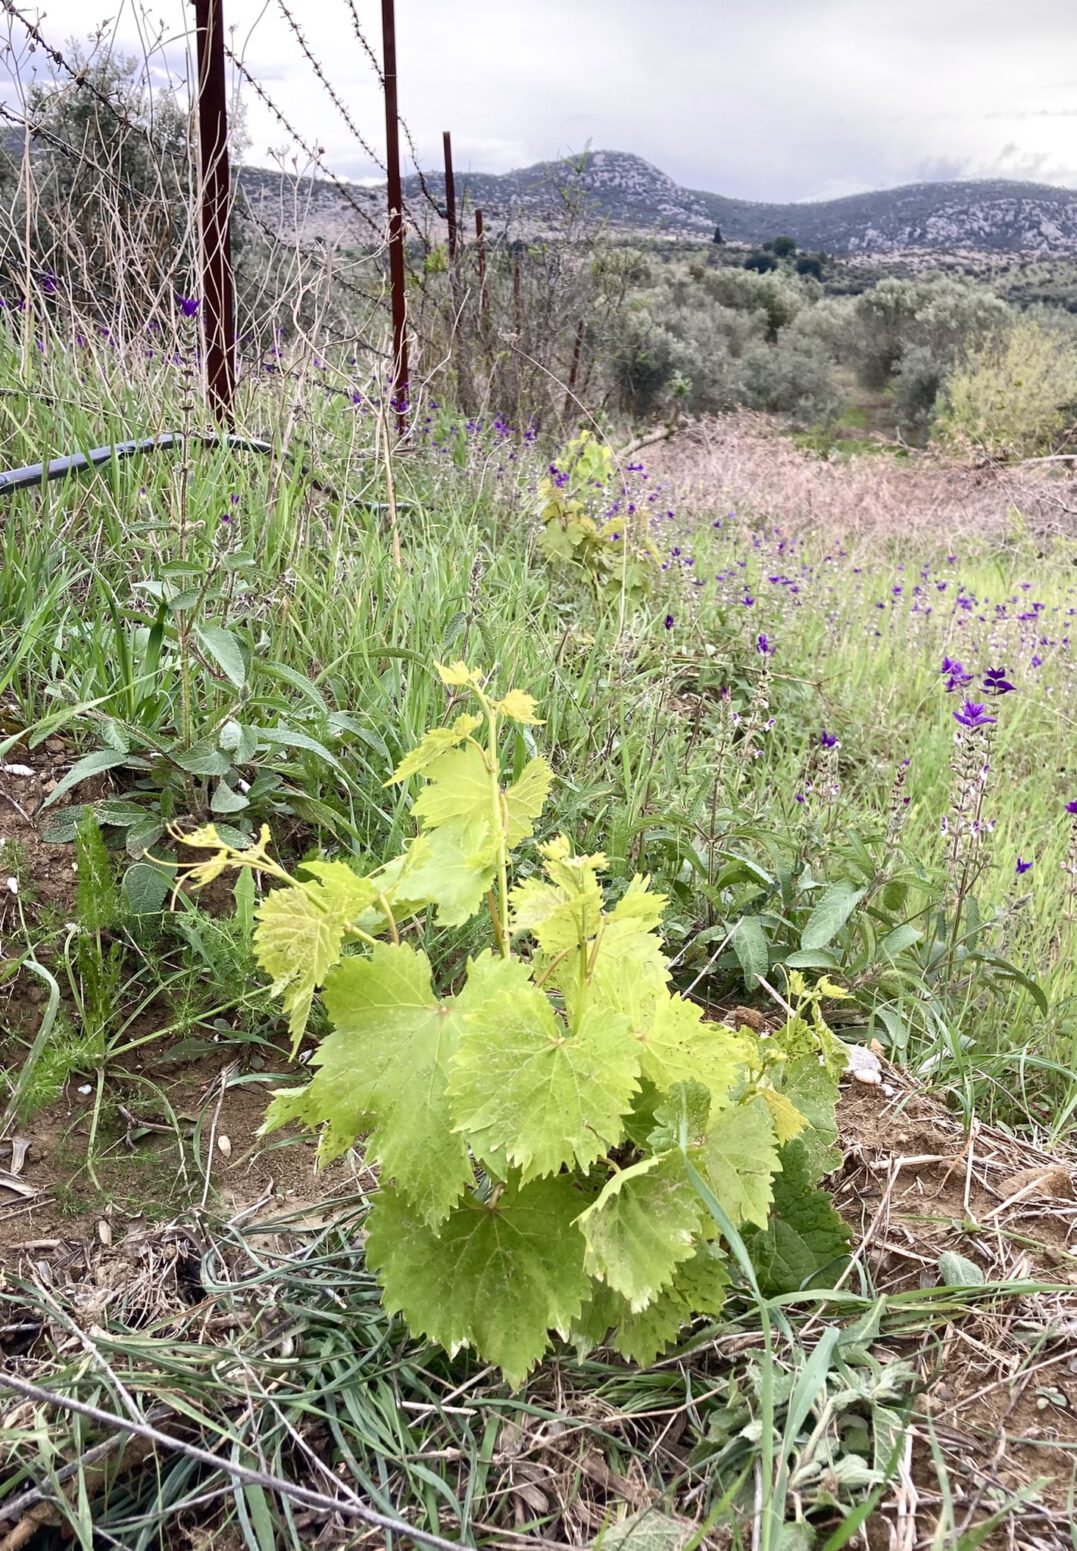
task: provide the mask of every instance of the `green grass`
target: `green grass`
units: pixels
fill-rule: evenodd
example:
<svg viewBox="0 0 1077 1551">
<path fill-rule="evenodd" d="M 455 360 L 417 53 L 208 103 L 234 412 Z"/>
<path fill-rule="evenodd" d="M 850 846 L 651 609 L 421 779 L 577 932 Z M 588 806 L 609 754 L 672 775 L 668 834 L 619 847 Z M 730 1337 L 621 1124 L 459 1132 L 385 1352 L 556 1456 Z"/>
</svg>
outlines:
<svg viewBox="0 0 1077 1551">
<path fill-rule="evenodd" d="M 829 943 L 830 973 L 854 994 L 831 1008 L 851 1039 L 881 1038 L 955 1109 L 1058 1144 L 1069 1138 L 1077 1111 L 1077 993 L 1066 802 L 1077 796 L 1072 610 L 1077 599 L 1072 545 L 1017 535 L 1009 545 L 915 552 L 900 532 L 854 549 L 820 517 L 799 537 L 774 533 L 763 511 L 728 517 L 721 499 L 662 524 L 661 554 L 678 547 L 640 610 L 598 609 L 583 578 L 551 570 L 535 548 L 535 485 L 550 453 L 476 433 L 459 460 L 423 443 L 392 458 L 401 564 L 396 564 L 379 427 L 338 399 L 315 397 L 302 455 L 332 496 L 282 462 L 205 449 L 116 465 L 96 476 L 6 498 L 0 537 L 0 710 L 31 744 L 60 727 L 84 753 L 102 748 L 143 762 L 108 773 L 117 797 L 165 820 L 199 815 L 217 788 L 179 758 L 235 721 L 289 732 L 247 767 L 281 850 L 293 859 L 321 845 L 358 853 L 369 867 L 396 854 L 413 831 L 406 792 L 384 785 L 397 759 L 447 712 L 433 663 L 463 657 L 536 696 L 544 722 L 533 735 L 559 776 L 547 829 L 608 855 L 615 885 L 646 871 L 669 897 L 666 926 L 681 984 L 712 1005 L 768 1000 L 729 938 L 745 916 L 760 922 L 778 990 L 816 905 L 834 883 L 856 883 L 866 897 Z M 754 1487 L 763 1493 L 762 1545 L 777 1546 L 790 1485 L 809 1494 L 830 1457 L 851 1458 L 860 1502 L 889 1479 L 913 1381 L 903 1370 L 851 1374 L 837 1337 L 800 1343 L 801 1311 L 755 1298 L 747 1276 L 722 1339 L 748 1338 L 724 1367 L 698 1331 L 675 1361 L 638 1373 L 600 1355 L 559 1357 L 523 1396 L 509 1397 L 468 1365 L 412 1344 L 384 1314 L 343 1219 L 282 1257 L 253 1230 L 218 1225 L 200 1244 L 199 1284 L 236 1331 L 207 1342 L 170 1292 L 154 1308 L 110 1313 L 99 1369 L 54 1366 L 49 1383 L 120 1414 L 125 1388 L 191 1417 L 222 1458 L 321 1481 L 311 1456 L 329 1450 L 370 1504 L 450 1537 L 482 1539 L 494 1522 L 531 1534 L 602 1520 L 570 1517 L 597 1494 L 583 1463 L 592 1444 L 616 1473 L 640 1472 L 674 1506 L 705 1514 L 735 1500 L 734 1531 L 747 1546 Z M 24 1043 L 9 1082 L 22 1110 L 47 1101 L 71 1071 L 92 1067 L 97 1094 L 89 1173 L 114 1140 L 102 1084 L 130 1082 L 133 1055 L 199 1038 L 225 1012 L 242 1039 L 271 1040 L 281 1032 L 241 927 L 222 913 L 183 912 L 166 927 L 139 915 L 121 888 L 115 918 L 78 938 L 29 911 L 5 951 L 42 967 L 81 1016 L 78 1034 L 63 1017 Z M 0 343 L 0 404 L 9 463 L 182 424 L 182 378 L 101 357 L 82 383 L 59 347 L 27 366 Z M 954 705 L 938 677 L 945 652 L 977 669 L 1006 665 L 1019 689 L 998 701 L 986 808 L 994 825 L 963 921 L 942 920 Z M 156 1544 L 160 1508 L 195 1501 L 211 1482 L 179 1450 L 163 1464 L 150 1500 L 134 1477 L 113 1488 L 108 1524 L 138 1546 Z M 567 1421 L 580 1449 L 555 1445 L 548 1504 L 515 1508 L 507 1427 L 547 1431 Z M 248 387 L 241 422 L 283 448 L 293 389 L 285 376 Z M 892 1299 L 873 1326 L 927 1334 L 964 1307 L 959 1294 Z M 223 1517 L 257 1551 L 265 1551 L 266 1497 L 215 1478 Z M 242 688 L 207 654 L 197 630 L 228 629 L 245 654 Z M 424 924 L 422 943 L 449 976 L 464 963 L 470 937 Z M 140 851 L 100 811 L 117 884 Z M 856 1387 L 857 1452 L 840 1444 L 835 1395 Z M 8 1493 L 24 1488 L 50 1446 L 29 1436 Z M 690 1450 L 667 1460 L 661 1442 L 669 1415 L 685 1415 Z M 869 1318 L 868 1285 L 827 1306 L 828 1317 Z M 134 1166 L 115 1199 L 160 1193 Z M 18 1317 L 38 1296 L 14 1282 L 3 1294 Z M 652 484 L 634 473 L 623 496 L 645 510 Z M 303 1545 L 305 1527 L 286 1509 L 280 1544 Z M 75 1420 L 56 1465 L 91 1441 Z M 88 1496 L 69 1511 L 88 1546 Z M 828 764 L 819 747 L 824 726 L 842 745 Z M 774 1364 L 759 1364 L 761 1307 Z M 776 648 L 762 679 L 759 632 Z M 958 584 L 981 604 L 954 608 Z"/>
</svg>

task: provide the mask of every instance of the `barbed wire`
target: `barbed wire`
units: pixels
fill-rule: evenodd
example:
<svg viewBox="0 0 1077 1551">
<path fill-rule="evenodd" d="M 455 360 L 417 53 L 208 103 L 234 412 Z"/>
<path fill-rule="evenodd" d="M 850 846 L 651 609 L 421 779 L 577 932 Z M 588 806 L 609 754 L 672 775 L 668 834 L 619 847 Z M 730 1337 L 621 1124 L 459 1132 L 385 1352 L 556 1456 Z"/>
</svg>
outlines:
<svg viewBox="0 0 1077 1551">
<path fill-rule="evenodd" d="M 431 194 L 418 158 L 415 146 L 409 126 L 403 115 L 398 114 L 398 120 L 405 137 L 423 196 L 438 216 L 442 217 L 442 208 Z M 380 86 L 384 91 L 384 76 L 375 51 L 364 34 L 355 5 L 355 0 L 344 0 L 350 14 L 355 34 L 373 69 Z"/>
<path fill-rule="evenodd" d="M 278 122 L 306 155 L 311 163 L 319 168 L 327 180 L 336 187 L 345 201 L 355 212 L 375 233 L 380 241 L 384 241 L 385 232 L 353 196 L 347 184 L 337 177 L 325 163 L 322 151 L 314 147 L 298 132 L 261 84 L 244 63 L 226 43 L 225 53 L 233 65 Z"/>
<path fill-rule="evenodd" d="M 388 175 L 386 165 L 365 139 L 345 105 L 328 79 L 323 68 L 315 56 L 303 33 L 284 0 L 278 0 L 279 9 L 290 27 L 300 48 L 347 127 L 367 155 L 382 172 Z"/>
</svg>

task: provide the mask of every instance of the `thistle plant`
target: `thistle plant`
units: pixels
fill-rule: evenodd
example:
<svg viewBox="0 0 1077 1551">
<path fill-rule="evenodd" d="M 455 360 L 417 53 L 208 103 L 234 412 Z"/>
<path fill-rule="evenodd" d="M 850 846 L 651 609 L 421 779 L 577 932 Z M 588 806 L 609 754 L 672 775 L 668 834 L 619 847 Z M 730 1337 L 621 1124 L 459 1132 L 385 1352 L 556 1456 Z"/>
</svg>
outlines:
<svg viewBox="0 0 1077 1551">
<path fill-rule="evenodd" d="M 447 726 L 431 730 L 397 767 L 392 784 L 422 783 L 412 806 L 420 831 L 400 856 L 364 876 L 340 859 L 305 862 L 297 879 L 269 856 L 267 830 L 246 850 L 223 845 L 212 825 L 177 839 L 215 851 L 186 874 L 202 885 L 230 867 L 249 867 L 280 883 L 258 907 L 254 949 L 282 1002 L 297 1047 L 319 987 L 332 1030 L 313 1054 L 314 1079 L 274 1095 L 264 1130 L 294 1121 L 320 1130 L 319 1158 L 337 1157 L 362 1137 L 381 1180 L 367 1226 L 366 1258 L 381 1280 L 386 1307 L 452 1353 L 468 1345 L 518 1385 L 547 1348 L 552 1332 L 584 1349 L 606 1339 L 627 1358 L 649 1363 L 694 1315 L 718 1315 L 732 1275 L 720 1234 L 731 1225 L 754 1245 L 769 1284 L 801 1286 L 844 1253 L 847 1235 L 815 1181 L 834 1163 L 832 1114 L 845 1055 L 819 1016 L 819 999 L 835 988 L 789 985 L 796 1009 L 785 1028 L 765 1041 L 704 1019 L 702 1009 L 674 993 L 658 929 L 665 902 L 638 874 L 614 904 L 604 897 L 602 854 L 576 856 L 564 834 L 538 846 L 541 867 L 512 884 L 513 852 L 531 837 L 554 780 L 549 764 L 536 754 L 513 780 L 503 778 L 502 730 L 539 725 L 532 697 L 515 689 L 496 699 L 482 675 L 460 662 L 438 669 L 443 683 L 470 704 Z M 462 986 L 441 994 L 426 954 L 411 941 L 413 918 L 430 909 L 443 927 L 488 915 L 491 944 L 470 958 Z"/>
</svg>

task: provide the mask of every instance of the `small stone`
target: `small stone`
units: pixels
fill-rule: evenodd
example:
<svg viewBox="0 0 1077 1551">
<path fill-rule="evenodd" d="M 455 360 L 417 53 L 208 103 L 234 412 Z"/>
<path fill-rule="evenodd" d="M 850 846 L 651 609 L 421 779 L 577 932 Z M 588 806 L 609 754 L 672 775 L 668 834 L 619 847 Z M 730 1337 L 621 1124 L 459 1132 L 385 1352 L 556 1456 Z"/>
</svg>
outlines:
<svg viewBox="0 0 1077 1551">
<path fill-rule="evenodd" d="M 217 1148 L 226 1158 L 231 1156 L 232 1150 L 232 1145 L 230 1139 L 227 1135 L 221 1134 L 217 1139 Z"/>
</svg>

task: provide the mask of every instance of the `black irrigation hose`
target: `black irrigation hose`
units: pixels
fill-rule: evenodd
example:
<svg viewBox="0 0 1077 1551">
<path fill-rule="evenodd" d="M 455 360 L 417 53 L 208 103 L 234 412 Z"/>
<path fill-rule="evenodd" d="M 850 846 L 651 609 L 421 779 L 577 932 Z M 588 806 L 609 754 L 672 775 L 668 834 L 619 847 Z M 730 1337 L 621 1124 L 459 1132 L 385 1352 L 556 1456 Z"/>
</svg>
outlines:
<svg viewBox="0 0 1077 1551">
<path fill-rule="evenodd" d="M 118 443 L 52 459 L 47 463 L 39 463 L 0 473 L 0 494 L 35 487 L 54 480 L 101 467 L 111 461 L 162 448 L 182 447 L 185 439 L 181 433 L 164 433 L 157 436 Z M 191 435 L 187 440 L 206 446 L 226 446 L 230 449 L 272 454 L 274 450 L 269 442 L 226 434 Z"/>
</svg>

